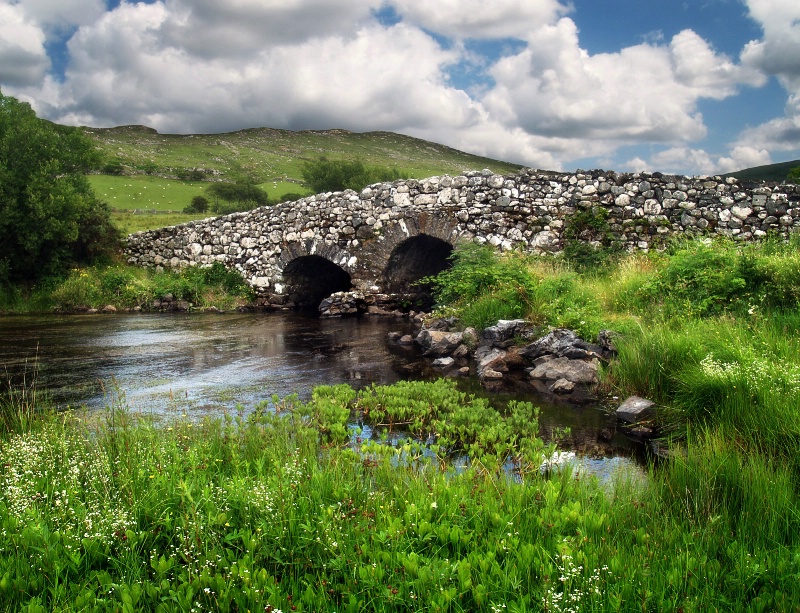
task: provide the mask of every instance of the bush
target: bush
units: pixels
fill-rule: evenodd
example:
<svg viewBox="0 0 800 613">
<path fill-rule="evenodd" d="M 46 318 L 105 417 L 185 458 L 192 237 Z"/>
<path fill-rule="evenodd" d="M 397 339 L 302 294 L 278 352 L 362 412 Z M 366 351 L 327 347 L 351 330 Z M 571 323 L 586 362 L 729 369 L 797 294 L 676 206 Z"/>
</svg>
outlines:
<svg viewBox="0 0 800 613">
<path fill-rule="evenodd" d="M 187 214 L 202 213 L 206 213 L 209 209 L 209 202 L 203 195 L 198 195 L 193 197 L 190 204 L 182 210 Z"/>
<path fill-rule="evenodd" d="M 99 164 L 99 158 L 91 140 L 79 129 L 61 126 L 39 119 L 28 105 L 0 93 L 0 275 L 0 282 L 29 283 L 49 276 L 58 277 L 65 275 L 72 265 L 89 263 L 100 257 L 110 257 L 117 249 L 120 235 L 111 223 L 108 207 L 97 199 L 85 175 Z"/>
<path fill-rule="evenodd" d="M 589 210 L 580 210 L 570 218 L 563 232 L 564 239 L 563 257 L 578 271 L 596 270 L 602 268 L 610 263 L 614 255 L 618 255 L 621 251 L 621 245 L 617 242 L 613 241 L 609 235 L 608 212 L 606 208 L 596 207 Z"/>
<path fill-rule="evenodd" d="M 395 180 L 401 178 L 400 173 L 396 168 L 371 167 L 365 166 L 361 161 L 331 160 L 323 156 L 313 161 L 306 161 L 301 171 L 303 179 L 308 187 L 316 193 L 342 191 L 346 189 L 359 190 L 370 184 Z"/>
<path fill-rule="evenodd" d="M 269 199 L 267 193 L 256 185 L 251 183 L 233 183 L 224 182 L 220 183 L 214 183 L 207 189 L 207 193 L 214 199 L 210 209 L 214 212 L 221 215 L 235 212 L 251 210 L 260 206 L 265 206 L 269 204 Z"/>
<path fill-rule="evenodd" d="M 178 179 L 184 181 L 203 181 L 206 177 L 206 171 L 201 169 L 194 168 L 190 169 L 182 168 L 178 168 L 175 172 Z"/>
<path fill-rule="evenodd" d="M 492 247 L 475 243 L 464 243 L 456 246 L 451 256 L 453 263 L 451 267 L 432 278 L 423 279 L 420 283 L 431 283 L 438 304 L 465 304 L 494 291 L 515 291 L 524 296 L 532 286 L 533 281 L 525 266 L 523 259 L 515 255 L 500 257 Z"/>
</svg>

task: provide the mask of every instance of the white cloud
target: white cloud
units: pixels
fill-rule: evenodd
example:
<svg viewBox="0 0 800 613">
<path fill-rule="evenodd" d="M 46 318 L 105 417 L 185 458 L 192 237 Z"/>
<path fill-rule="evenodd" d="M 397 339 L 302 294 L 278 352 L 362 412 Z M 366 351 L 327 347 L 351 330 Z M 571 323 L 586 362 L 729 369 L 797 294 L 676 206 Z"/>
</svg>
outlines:
<svg viewBox="0 0 800 613">
<path fill-rule="evenodd" d="M 106 10 L 103 0 L 20 0 L 17 4 L 29 17 L 46 28 L 62 28 L 88 24 L 97 20 Z"/>
<path fill-rule="evenodd" d="M 789 94 L 784 117 L 771 120 L 761 125 L 743 131 L 738 140 L 739 145 L 779 151 L 800 151 L 800 4 L 795 0 L 747 0 L 750 14 L 763 28 L 763 39 L 749 42 L 742 51 L 741 58 L 743 64 L 756 68 L 776 77 Z"/>
<path fill-rule="evenodd" d="M 761 25 L 764 35 L 762 40 L 750 42 L 744 49 L 741 56 L 743 63 L 757 67 L 769 74 L 776 75 L 784 81 L 795 94 L 800 88 L 800 4 L 795 0 L 747 0 L 750 16 Z"/>
<path fill-rule="evenodd" d="M 675 80 L 682 85 L 690 89 L 694 96 L 721 99 L 737 94 L 737 85 L 744 84 L 755 86 L 763 86 L 767 78 L 757 69 L 735 64 L 727 55 L 715 53 L 708 43 L 691 30 L 683 30 L 674 37 L 669 45 Z"/>
<path fill-rule="evenodd" d="M 570 5 L 554 0 L 464 0 L 390 0 L 390 4 L 394 6 L 400 14 L 421 27 L 455 39 L 478 38 L 515 38 L 526 39 L 543 24 L 553 23 L 561 16 L 571 11 Z"/>
<path fill-rule="evenodd" d="M 35 85 L 41 81 L 50 67 L 50 61 L 45 50 L 45 33 L 41 28 L 26 17 L 22 7 L 4 2 L 0 2 L 0 85 L 22 86 Z"/>
<path fill-rule="evenodd" d="M 93 116 L 95 125 L 114 125 L 120 123 L 144 123 L 162 131 L 217 131 L 252 126 L 300 128 L 332 128 L 402 130 L 414 127 L 421 130 L 433 124 L 467 125 L 479 119 L 474 103 L 464 92 L 445 85 L 443 67 L 457 59 L 454 52 L 442 50 L 429 35 L 401 23 L 390 28 L 367 22 L 355 30 L 284 44 L 265 44 L 248 58 L 215 57 L 200 62 L 164 32 L 176 23 L 164 4 L 124 4 L 90 27 L 82 27 L 70 42 L 72 60 L 64 87 L 70 105 L 49 111 L 59 119 Z"/>
<path fill-rule="evenodd" d="M 247 62 L 249 56 L 276 45 L 301 43 L 315 37 L 328 37 L 337 32 L 345 33 L 357 29 L 371 14 L 371 10 L 380 7 L 381 0 L 225 0 L 166 0 L 168 12 L 162 27 L 165 43 L 182 49 L 188 53 L 203 58 L 237 57 Z"/>
<path fill-rule="evenodd" d="M 683 142 L 702 138 L 707 132 L 696 106 L 699 97 L 723 98 L 733 94 L 740 83 L 759 85 L 763 80 L 758 72 L 734 65 L 727 57 L 717 54 L 694 32 L 684 31 L 675 36 L 668 46 L 640 45 L 625 48 L 616 53 L 591 54 L 580 48 L 576 25 L 569 18 L 562 18 L 557 24 L 541 28 L 525 50 L 518 55 L 500 60 L 491 72 L 497 85 L 483 100 L 490 112 L 508 125 L 518 125 L 531 134 L 548 135 L 576 139 L 575 153 L 582 155 L 598 155 L 601 150 L 615 147 L 620 144 L 650 141 Z"/>
<path fill-rule="evenodd" d="M 655 153 L 646 169 L 656 169 L 662 172 L 683 174 L 690 170 L 691 174 L 701 174 L 710 175 L 723 174 L 756 166 L 767 165 L 772 162 L 768 151 L 752 147 L 738 146 L 731 149 L 728 156 L 720 156 L 716 158 L 704 150 L 685 147 L 676 147 Z"/>
<path fill-rule="evenodd" d="M 772 163 L 771 156 L 767 150 L 753 147 L 743 146 L 735 146 L 730 153 L 730 157 L 720 157 L 717 162 L 716 168 L 716 172 L 721 173 L 727 173 L 758 166 L 767 165 Z"/>
</svg>

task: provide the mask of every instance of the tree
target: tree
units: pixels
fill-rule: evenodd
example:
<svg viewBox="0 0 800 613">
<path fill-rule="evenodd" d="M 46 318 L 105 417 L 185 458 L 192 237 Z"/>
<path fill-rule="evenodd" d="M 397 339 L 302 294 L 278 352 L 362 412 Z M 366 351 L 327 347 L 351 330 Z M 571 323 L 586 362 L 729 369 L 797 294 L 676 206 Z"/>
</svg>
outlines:
<svg viewBox="0 0 800 613">
<path fill-rule="evenodd" d="M 315 160 L 305 162 L 302 171 L 303 180 L 310 189 L 316 193 L 335 191 L 342 191 L 346 189 L 359 190 L 370 184 L 387 181 L 392 181 L 400 178 L 400 173 L 396 168 L 368 167 L 359 161 L 337 160 L 330 160 L 323 156 Z"/>
<path fill-rule="evenodd" d="M 71 265 L 87 263 L 110 253 L 119 246 L 119 233 L 111 223 L 108 206 L 97 199 L 84 173 L 99 165 L 99 157 L 90 139 L 79 129 L 57 125 L 37 117 L 29 105 L 0 93 L 0 282 L 32 282 L 47 276 L 63 275 Z"/>
<path fill-rule="evenodd" d="M 238 182 L 234 183 L 224 182 L 210 184 L 206 191 L 215 199 L 211 207 L 213 212 L 220 214 L 228 214 L 233 212 L 250 210 L 257 207 L 269 204 L 268 194 L 256 185 L 248 182 Z"/>
<path fill-rule="evenodd" d="M 800 166 L 791 169 L 787 176 L 786 181 L 790 183 L 800 184 Z"/>
<path fill-rule="evenodd" d="M 209 201 L 205 197 L 201 195 L 197 195 L 192 198 L 190 205 L 184 208 L 183 212 L 188 214 L 201 213 L 206 213 L 209 209 Z"/>
</svg>

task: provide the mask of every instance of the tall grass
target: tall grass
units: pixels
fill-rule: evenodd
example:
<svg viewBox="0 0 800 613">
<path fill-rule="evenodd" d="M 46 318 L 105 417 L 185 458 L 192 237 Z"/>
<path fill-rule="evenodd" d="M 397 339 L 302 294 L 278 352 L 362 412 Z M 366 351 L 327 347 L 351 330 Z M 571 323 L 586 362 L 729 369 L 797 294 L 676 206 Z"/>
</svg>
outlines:
<svg viewBox="0 0 800 613">
<path fill-rule="evenodd" d="M 254 296 L 251 289 L 238 272 L 225 269 L 223 265 L 216 263 L 210 267 L 192 267 L 178 271 L 157 271 L 121 265 L 91 267 L 72 270 L 66 279 L 53 279 L 36 287 L 16 290 L 7 295 L 5 303 L 0 302 L 0 308 L 16 313 L 45 312 L 54 310 L 67 311 L 84 308 L 102 308 L 109 304 L 122 309 L 131 309 L 137 307 L 149 308 L 154 300 L 170 295 L 175 300 L 183 300 L 198 308 L 213 306 L 224 309 L 229 309 L 252 300 Z"/>
<path fill-rule="evenodd" d="M 651 485 L 620 480 L 610 492 L 566 470 L 545 475 L 536 470 L 514 480 L 475 461 L 456 472 L 433 453 L 413 454 L 409 442 L 334 445 L 309 415 L 331 414 L 323 407 L 333 398 L 359 398 L 340 391 L 318 393 L 308 407 L 283 402 L 280 415 L 257 410 L 249 420 L 237 415 L 198 423 L 179 418 L 158 424 L 135 418 L 117 406 L 92 428 L 69 416 L 43 419 L 0 440 L 0 594 L 7 610 L 156 611 L 627 611 L 790 610 L 800 599 L 797 517 L 793 491 L 785 473 L 760 457 L 749 459 L 730 451 L 726 438 L 705 438 L 685 462 L 651 474 Z M 387 388 L 381 393 L 400 398 L 404 390 Z"/>
</svg>

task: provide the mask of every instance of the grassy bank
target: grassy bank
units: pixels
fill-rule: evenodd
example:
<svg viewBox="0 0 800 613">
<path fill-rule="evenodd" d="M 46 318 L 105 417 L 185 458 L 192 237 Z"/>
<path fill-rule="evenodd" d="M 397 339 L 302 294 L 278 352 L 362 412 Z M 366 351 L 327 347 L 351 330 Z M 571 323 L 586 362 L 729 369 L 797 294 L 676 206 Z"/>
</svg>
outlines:
<svg viewBox="0 0 800 613">
<path fill-rule="evenodd" d="M 636 393 L 659 403 L 658 424 L 675 453 L 652 467 L 647 481 L 619 479 L 609 488 L 565 470 L 538 470 L 549 450 L 537 437 L 536 409 L 518 402 L 500 412 L 484 400 L 467 397 L 445 381 L 406 383 L 356 392 L 345 386 L 319 388 L 308 403 L 276 398 L 277 414 L 258 406 L 251 413 L 194 423 L 179 415 L 156 423 L 116 406 L 88 424 L 72 413 L 48 414 L 27 391 L 3 399 L 0 446 L 0 592 L 8 610 L 322 611 L 800 611 L 800 346 L 800 253 L 797 243 L 766 242 L 758 245 L 683 243 L 662 254 L 602 256 L 600 267 L 587 271 L 580 261 L 542 259 L 473 248 L 459 249 L 452 269 L 437 280 L 443 314 L 457 314 L 465 325 L 486 326 L 498 318 L 524 317 L 541 326 L 569 326 L 591 341 L 601 329 L 613 329 L 620 357 L 604 369 L 603 389 L 620 397 Z M 353 419 L 373 425 L 379 437 L 364 442 L 346 424 Z M 384 436 L 399 429 L 416 434 L 426 445 Z"/>
<path fill-rule="evenodd" d="M 800 599 L 797 517 L 789 474 L 757 456 L 742 460 L 704 440 L 703 453 L 655 472 L 648 487 L 619 481 L 611 492 L 565 471 L 546 474 L 530 469 L 546 450 L 528 435 L 524 444 L 501 426 L 471 466 L 457 471 L 441 459 L 486 438 L 479 417 L 492 411 L 488 404 L 459 415 L 458 407 L 472 403 L 446 383 L 414 383 L 357 392 L 343 386 L 318 389 L 308 404 L 285 400 L 277 414 L 265 411 L 196 423 L 177 417 L 158 424 L 135 418 L 120 407 L 109 409 L 100 425 L 88 427 L 72 414 L 30 414 L 20 402 L 4 405 L 0 513 L 0 589 L 6 610 L 223 611 L 669 611 L 794 610 Z M 342 420 L 353 412 L 377 422 L 399 406 L 413 406 L 462 432 L 470 429 L 477 434 L 436 439 L 426 452 L 418 445 L 359 441 L 353 432 L 350 445 L 340 445 Z M 516 477 L 499 468 L 507 452 L 519 452 Z M 525 418 L 529 435 L 537 422 L 530 412 Z"/>
<path fill-rule="evenodd" d="M 77 310 L 100 309 L 110 305 L 119 310 L 128 310 L 137 308 L 150 309 L 155 301 L 169 300 L 173 305 L 182 300 L 187 308 L 198 309 L 213 307 L 223 310 L 228 310 L 252 301 L 254 297 L 252 290 L 238 273 L 225 269 L 220 263 L 206 268 L 189 268 L 179 271 L 158 271 L 121 265 L 99 266 L 72 270 L 67 278 L 48 280 L 33 287 L 6 288 L 0 296 L 0 312 L 14 313 L 72 312 Z"/>
</svg>

